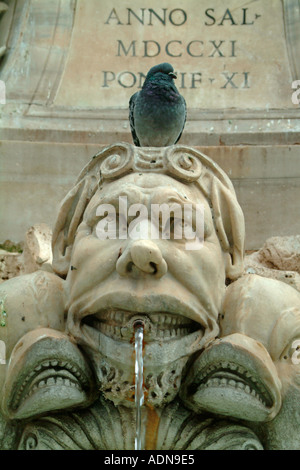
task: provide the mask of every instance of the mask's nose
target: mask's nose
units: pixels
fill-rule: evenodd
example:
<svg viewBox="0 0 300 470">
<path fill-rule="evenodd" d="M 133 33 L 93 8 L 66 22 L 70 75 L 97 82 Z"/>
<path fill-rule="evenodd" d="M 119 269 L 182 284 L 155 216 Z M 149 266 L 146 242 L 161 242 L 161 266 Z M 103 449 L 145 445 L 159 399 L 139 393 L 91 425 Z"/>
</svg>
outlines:
<svg viewBox="0 0 300 470">
<path fill-rule="evenodd" d="M 138 277 L 141 273 L 145 273 L 160 278 L 167 272 L 167 265 L 158 246 L 152 240 L 136 240 L 130 242 L 123 253 L 122 253 L 117 262 L 116 267 L 117 272 L 122 276 L 131 276 Z"/>
</svg>

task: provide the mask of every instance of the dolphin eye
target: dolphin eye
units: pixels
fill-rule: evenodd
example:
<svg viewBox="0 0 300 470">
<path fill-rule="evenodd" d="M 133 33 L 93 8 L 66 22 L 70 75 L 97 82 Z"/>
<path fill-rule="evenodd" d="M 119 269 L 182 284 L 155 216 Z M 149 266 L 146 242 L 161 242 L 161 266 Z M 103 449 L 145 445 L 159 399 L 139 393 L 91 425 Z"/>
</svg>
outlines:
<svg viewBox="0 0 300 470">
<path fill-rule="evenodd" d="M 292 363 L 296 365 L 299 364 L 300 364 L 300 339 L 296 339 L 292 344 L 292 353 L 291 360 L 292 358 Z"/>
<path fill-rule="evenodd" d="M 280 357 L 280 360 L 287 361 L 291 360 L 291 362 L 295 365 L 300 364 L 300 338 L 296 338 L 284 349 Z"/>
</svg>

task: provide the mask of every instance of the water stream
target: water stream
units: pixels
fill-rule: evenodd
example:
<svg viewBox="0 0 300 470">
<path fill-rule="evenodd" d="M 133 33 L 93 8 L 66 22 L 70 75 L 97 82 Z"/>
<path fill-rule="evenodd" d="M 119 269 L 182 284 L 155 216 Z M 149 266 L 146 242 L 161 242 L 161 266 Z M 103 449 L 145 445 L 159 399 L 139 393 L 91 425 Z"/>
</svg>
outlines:
<svg viewBox="0 0 300 470">
<path fill-rule="evenodd" d="M 144 401 L 143 373 L 143 345 L 144 329 L 144 325 L 142 321 L 136 321 L 134 325 L 135 343 L 135 397 L 136 419 L 135 450 L 142 450 L 142 408 Z"/>
</svg>

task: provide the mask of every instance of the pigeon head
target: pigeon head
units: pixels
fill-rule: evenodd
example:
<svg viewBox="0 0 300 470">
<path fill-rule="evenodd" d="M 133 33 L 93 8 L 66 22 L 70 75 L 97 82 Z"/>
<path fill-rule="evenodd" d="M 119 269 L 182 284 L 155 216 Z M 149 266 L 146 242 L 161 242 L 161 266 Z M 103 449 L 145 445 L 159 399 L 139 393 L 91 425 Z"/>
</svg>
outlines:
<svg viewBox="0 0 300 470">
<path fill-rule="evenodd" d="M 177 76 L 171 64 L 167 63 L 162 63 L 152 67 L 147 74 L 146 79 L 147 80 L 154 78 L 156 79 L 159 78 L 168 78 L 170 81 L 177 78 Z"/>
</svg>

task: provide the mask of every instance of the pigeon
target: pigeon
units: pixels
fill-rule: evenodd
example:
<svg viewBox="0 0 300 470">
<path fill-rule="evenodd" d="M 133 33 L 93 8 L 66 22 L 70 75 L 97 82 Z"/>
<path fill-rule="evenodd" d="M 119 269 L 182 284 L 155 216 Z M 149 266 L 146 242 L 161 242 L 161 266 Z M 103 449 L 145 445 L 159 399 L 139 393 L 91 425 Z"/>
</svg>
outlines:
<svg viewBox="0 0 300 470">
<path fill-rule="evenodd" d="M 177 77 L 171 64 L 167 63 L 162 63 L 151 68 L 147 74 L 145 81 L 141 90 L 132 95 L 129 102 L 129 118 L 132 136 L 134 144 L 139 147 L 160 147 L 169 146 L 177 143 L 182 135 L 186 120 L 186 103 L 184 98 L 178 91 L 175 85 L 174 81 Z"/>
</svg>

